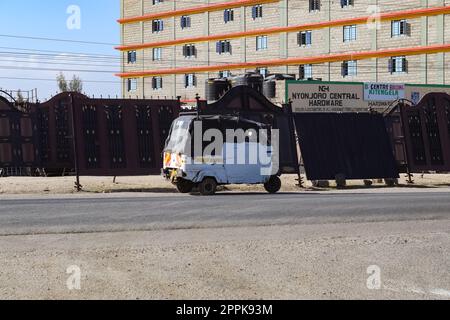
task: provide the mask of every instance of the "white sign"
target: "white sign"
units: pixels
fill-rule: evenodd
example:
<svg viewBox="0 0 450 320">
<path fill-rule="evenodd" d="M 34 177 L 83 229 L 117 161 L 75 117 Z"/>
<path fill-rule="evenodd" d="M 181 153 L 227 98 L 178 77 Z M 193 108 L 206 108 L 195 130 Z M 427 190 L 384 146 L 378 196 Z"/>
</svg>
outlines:
<svg viewBox="0 0 450 320">
<path fill-rule="evenodd" d="M 417 103 L 428 93 L 439 92 L 450 94 L 450 86 L 438 85 L 421 85 L 401 84 L 379 83 L 361 83 L 313 81 L 288 81 L 286 86 L 287 100 L 292 101 L 292 107 L 294 112 L 367 112 L 371 110 L 382 112 L 392 105 L 393 102 L 399 99 L 407 99 Z"/>
<path fill-rule="evenodd" d="M 378 83 L 364 83 L 364 101 L 394 101 L 400 99 L 405 99 L 405 88 L 406 88 L 405 84 Z"/>
<path fill-rule="evenodd" d="M 363 89 L 361 84 L 356 86 L 352 84 L 328 83 L 323 82 L 313 83 L 305 82 L 301 83 L 288 84 L 288 98 L 292 100 L 294 112 L 315 112 L 319 111 L 323 112 L 346 111 L 368 111 L 368 104 L 363 101 Z"/>
</svg>

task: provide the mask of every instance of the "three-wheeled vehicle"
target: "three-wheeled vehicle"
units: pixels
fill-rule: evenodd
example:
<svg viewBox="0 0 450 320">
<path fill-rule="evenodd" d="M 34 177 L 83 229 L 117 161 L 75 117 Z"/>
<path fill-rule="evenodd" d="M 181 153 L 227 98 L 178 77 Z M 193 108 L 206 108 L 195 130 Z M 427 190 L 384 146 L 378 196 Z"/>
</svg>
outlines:
<svg viewBox="0 0 450 320">
<path fill-rule="evenodd" d="M 162 175 L 176 185 L 179 192 L 184 193 L 191 193 L 196 187 L 201 195 L 212 195 L 216 193 L 218 185 L 239 184 L 263 184 L 268 193 L 277 193 L 281 187 L 279 164 L 278 135 L 268 125 L 234 115 L 209 115 L 185 114 L 176 119 L 173 123 L 164 150 Z"/>
</svg>

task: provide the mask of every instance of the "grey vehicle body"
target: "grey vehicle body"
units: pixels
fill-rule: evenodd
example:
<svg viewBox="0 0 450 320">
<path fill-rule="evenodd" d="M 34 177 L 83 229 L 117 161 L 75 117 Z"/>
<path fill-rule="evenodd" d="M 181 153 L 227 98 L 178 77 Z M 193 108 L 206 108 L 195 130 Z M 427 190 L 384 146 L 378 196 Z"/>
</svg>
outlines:
<svg viewBox="0 0 450 320">
<path fill-rule="evenodd" d="M 174 120 L 164 151 L 163 175 L 175 184 L 180 181 L 194 185 L 200 184 L 208 178 L 213 178 L 218 185 L 235 184 L 267 184 L 273 177 L 278 175 L 278 149 L 272 145 L 270 129 L 263 124 L 235 116 L 206 116 L 184 115 Z M 205 142 L 203 138 L 208 129 L 217 129 L 223 133 L 224 139 L 222 146 L 213 156 L 203 153 L 205 146 L 212 141 Z M 232 130 L 240 130 L 245 133 L 245 140 L 234 139 L 230 142 L 225 137 Z M 193 141 L 199 138 L 198 133 L 201 133 L 202 147 L 199 153 L 195 151 Z M 201 131 L 195 131 L 200 122 L 202 126 Z"/>
</svg>

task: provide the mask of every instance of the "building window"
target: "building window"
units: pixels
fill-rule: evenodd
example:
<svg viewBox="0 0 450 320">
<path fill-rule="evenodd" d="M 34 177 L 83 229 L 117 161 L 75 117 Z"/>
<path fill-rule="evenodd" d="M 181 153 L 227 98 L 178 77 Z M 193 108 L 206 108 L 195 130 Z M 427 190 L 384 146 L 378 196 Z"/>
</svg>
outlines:
<svg viewBox="0 0 450 320">
<path fill-rule="evenodd" d="M 153 51 L 152 54 L 153 61 L 157 61 L 162 60 L 162 48 L 153 48 L 152 51 Z"/>
<path fill-rule="evenodd" d="M 153 20 L 152 23 L 152 32 L 154 33 L 163 31 L 163 20 L 157 19 L 159 20 Z"/>
<path fill-rule="evenodd" d="M 153 90 L 157 90 L 162 89 L 163 85 L 163 82 L 162 77 L 153 77 L 152 80 L 152 88 Z"/>
<path fill-rule="evenodd" d="M 216 51 L 218 54 L 229 53 L 231 54 L 231 45 L 230 41 L 226 40 L 222 40 L 224 41 L 218 41 L 216 44 Z"/>
<path fill-rule="evenodd" d="M 411 28 L 409 22 L 408 24 L 406 20 L 393 20 L 391 24 L 391 35 L 392 37 L 403 36 L 409 36 L 411 33 Z"/>
<path fill-rule="evenodd" d="M 252 17 L 254 20 L 258 18 L 262 18 L 263 16 L 263 6 L 261 5 L 256 5 L 252 7 Z"/>
<path fill-rule="evenodd" d="M 195 45 L 191 44 L 187 45 L 184 45 L 183 48 L 183 56 L 187 58 L 196 57 L 197 53 L 197 51 Z"/>
<path fill-rule="evenodd" d="M 300 65 L 299 68 L 299 79 L 304 80 L 312 79 L 312 66 L 311 64 L 308 64 L 304 65 Z"/>
<path fill-rule="evenodd" d="M 347 7 L 354 6 L 354 0 L 341 0 L 341 6 L 342 8 Z"/>
<path fill-rule="evenodd" d="M 183 29 L 192 27 L 191 26 L 191 17 L 187 16 L 182 16 L 180 22 L 182 30 Z"/>
<path fill-rule="evenodd" d="M 389 71 L 391 74 L 394 73 L 404 73 L 408 72 L 408 62 L 405 56 L 402 56 L 398 57 L 392 57 L 389 61 Z"/>
<path fill-rule="evenodd" d="M 185 77 L 185 88 L 192 87 L 196 87 L 197 83 L 197 80 L 195 74 L 186 74 Z"/>
<path fill-rule="evenodd" d="M 153 5 L 160 4 L 158 3 L 162 3 L 165 1 L 163 0 L 152 0 Z"/>
<path fill-rule="evenodd" d="M 357 74 L 357 61 L 353 60 L 349 61 L 344 61 L 342 64 L 342 76 L 345 77 L 352 76 L 356 76 Z"/>
<path fill-rule="evenodd" d="M 137 89 L 137 82 L 138 82 L 136 78 L 129 78 L 127 81 L 127 91 L 130 92 L 135 92 Z"/>
<path fill-rule="evenodd" d="M 303 31 L 298 33 L 298 45 L 301 46 L 310 46 L 312 43 L 312 31 Z"/>
<path fill-rule="evenodd" d="M 269 75 L 268 68 L 264 67 L 265 68 L 259 68 L 257 69 L 257 73 L 258 73 L 264 77 L 265 78 Z"/>
<path fill-rule="evenodd" d="M 234 10 L 232 9 L 228 9 L 224 10 L 224 22 L 227 23 L 233 21 L 234 21 Z"/>
<path fill-rule="evenodd" d="M 311 12 L 316 11 L 320 11 L 321 5 L 321 1 L 319 0 L 309 0 L 309 11 Z"/>
<path fill-rule="evenodd" d="M 137 53 L 134 49 L 133 51 L 128 51 L 127 56 L 127 58 L 128 64 L 132 64 L 136 63 L 137 59 Z"/>
<path fill-rule="evenodd" d="M 257 36 L 256 39 L 256 49 L 257 51 L 267 49 L 268 47 L 268 41 L 267 36 Z"/>
<path fill-rule="evenodd" d="M 356 25 L 351 25 L 347 26 L 344 26 L 343 29 L 343 41 L 346 42 L 355 41 L 357 36 Z"/>
<path fill-rule="evenodd" d="M 227 70 L 223 71 L 220 71 L 219 74 L 219 78 L 226 78 L 231 77 L 231 71 Z"/>
</svg>

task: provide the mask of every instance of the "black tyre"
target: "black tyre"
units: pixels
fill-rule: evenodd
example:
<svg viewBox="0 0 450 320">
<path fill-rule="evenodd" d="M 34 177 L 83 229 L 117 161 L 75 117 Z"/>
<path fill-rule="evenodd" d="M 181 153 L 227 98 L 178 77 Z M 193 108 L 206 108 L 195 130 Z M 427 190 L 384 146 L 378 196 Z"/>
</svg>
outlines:
<svg viewBox="0 0 450 320">
<path fill-rule="evenodd" d="M 211 178 L 205 178 L 199 185 L 199 191 L 202 195 L 207 196 L 213 195 L 216 193 L 217 189 L 217 183 L 215 179 Z"/>
<path fill-rule="evenodd" d="M 336 184 L 338 189 L 341 189 L 346 187 L 347 185 L 347 183 L 345 175 L 341 174 L 337 174 L 339 175 L 336 175 Z"/>
<path fill-rule="evenodd" d="M 178 179 L 176 183 L 177 190 L 181 193 L 183 193 L 183 194 L 192 192 L 194 185 L 192 182 L 182 179 Z"/>
<path fill-rule="evenodd" d="M 329 188 L 330 185 L 328 180 L 316 180 L 312 181 L 312 183 L 313 187 L 318 188 Z"/>
<path fill-rule="evenodd" d="M 271 194 L 274 194 L 278 192 L 281 188 L 282 183 L 281 182 L 280 178 L 276 176 L 272 176 L 268 182 L 264 184 L 264 187 L 267 192 Z"/>
<path fill-rule="evenodd" d="M 393 186 L 398 185 L 398 179 L 394 179 L 388 178 L 389 179 L 384 179 L 386 186 L 391 187 L 395 187 Z"/>
</svg>

